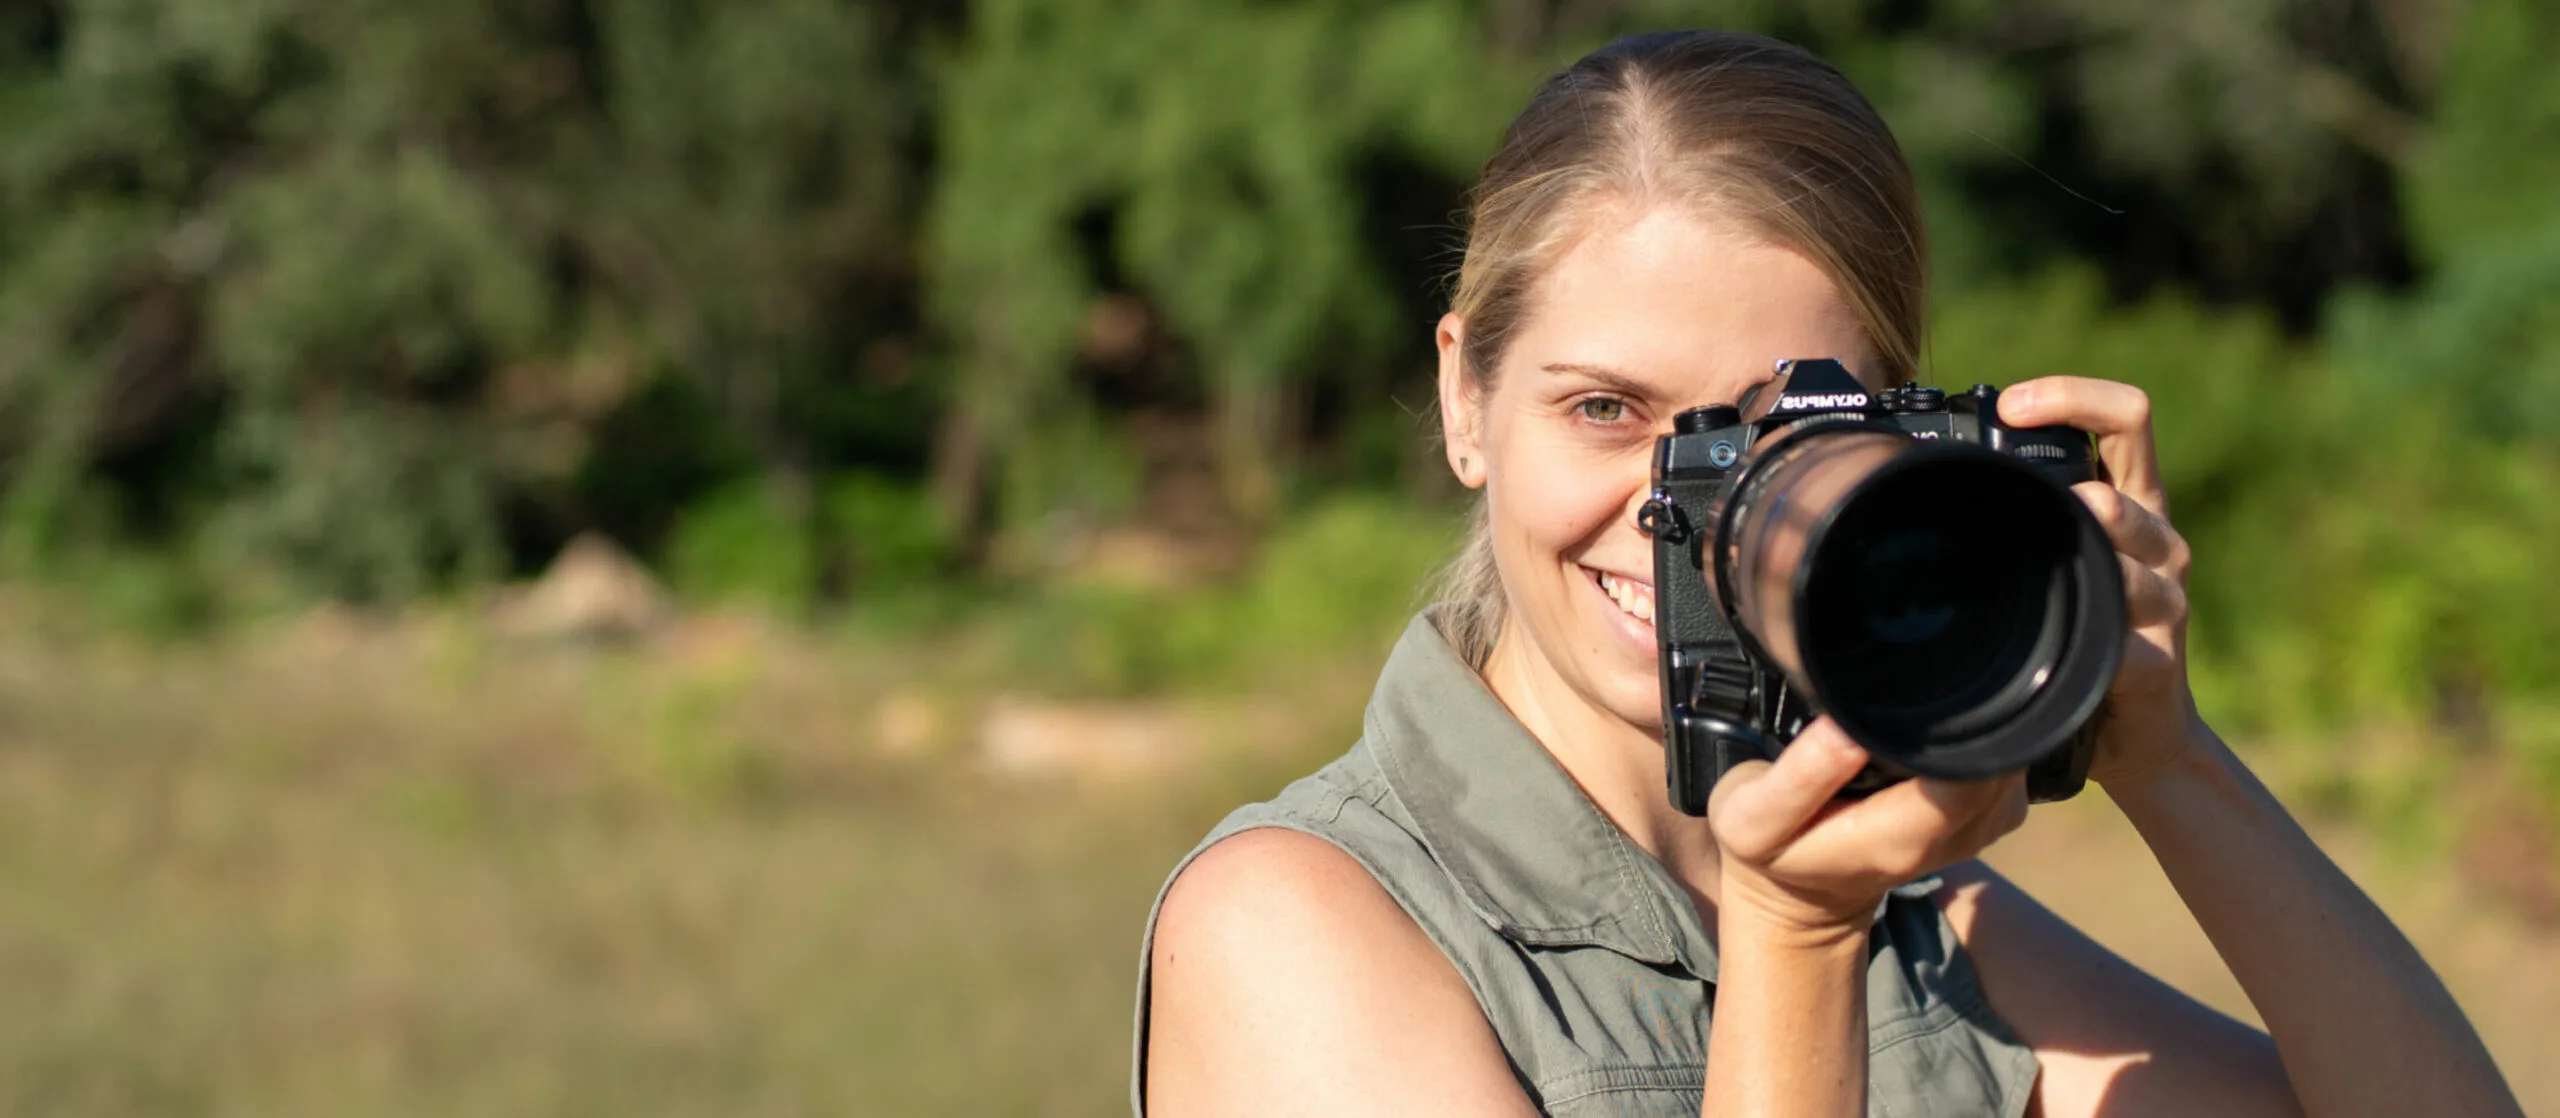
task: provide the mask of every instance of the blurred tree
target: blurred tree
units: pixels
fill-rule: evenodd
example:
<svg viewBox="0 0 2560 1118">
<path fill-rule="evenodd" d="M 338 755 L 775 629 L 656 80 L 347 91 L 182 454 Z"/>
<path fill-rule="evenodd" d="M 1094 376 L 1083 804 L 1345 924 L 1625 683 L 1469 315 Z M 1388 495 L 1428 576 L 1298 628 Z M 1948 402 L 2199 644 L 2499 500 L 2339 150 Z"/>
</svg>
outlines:
<svg viewBox="0 0 2560 1118">
<path fill-rule="evenodd" d="M 1098 296 L 1123 285 L 1161 313 L 1195 363 L 1210 400 L 1230 499 L 1254 516 L 1272 511 L 1273 462 L 1319 359 L 1375 365 L 1388 330 L 1427 330 L 1381 313 L 1396 303 L 1376 249 L 1364 242 L 1363 171 L 1389 154 L 1463 180 L 1527 90 L 1527 72 L 1488 49 L 1475 27 L 1475 5 L 1441 0 L 1275 4 L 1186 0 L 990 0 L 974 7 L 970 32 L 943 78 L 942 155 L 928 232 L 935 314 L 955 340 L 958 381 L 941 473 L 946 505 L 957 520 L 976 522 L 990 464 L 1001 468 L 1017 514 L 1076 500 L 1047 435 L 1061 412 L 1079 409 L 1067 378 Z M 1105 231 L 1095 260 L 1078 237 L 1083 226 Z"/>
<path fill-rule="evenodd" d="M 2560 7 L 2544 0 L 2467 0 L 2464 18 L 2443 65 L 2434 124 L 2407 163 L 2410 211 L 2423 248 L 2440 263 L 2468 250 L 2496 248 L 2520 237 L 2533 237 L 2560 222 L 2560 72 L 2552 65 L 2551 48 L 2560 41 Z"/>
<path fill-rule="evenodd" d="M 2289 628 L 2326 633 L 2363 655 L 2339 658 L 2361 669 L 2339 685 L 2346 694 L 2391 696 L 2405 707 L 2478 707 L 2484 694 L 2554 706 L 2560 692 L 2560 593 L 2542 563 L 2560 550 L 2560 184 L 2560 73 L 2544 55 L 2560 37 L 2560 9 L 2541 0 L 2472 0 L 2449 46 L 2435 118 L 2405 165 L 2404 182 L 2419 243 L 2436 267 L 2424 286 L 2406 298 L 2351 291 L 2333 305 L 2327 337 L 2355 406 L 2334 419 L 2330 483 L 2358 498 L 2322 503 L 2330 529 L 2320 599 L 2300 603 Z M 2560 732 L 2541 743 L 2560 762 Z"/>
<path fill-rule="evenodd" d="M 2409 428 L 2412 447 L 2474 431 L 2510 449 L 2479 464 L 2476 492 L 2498 492 L 2558 431 L 2552 283 L 2554 87 L 2535 50 L 2560 32 L 2536 0 L 1972 3 L 1736 0 L 988 0 L 963 8 L 914 0 L 464 0 L 50 0 L 0 13 L 0 541 L 22 563 L 106 540 L 181 545 L 300 592 L 393 598 L 539 561 L 573 531 L 600 526 L 717 588 L 814 601 L 855 581 L 920 578 L 944 554 L 912 491 L 930 469 L 948 522 L 970 529 L 1110 517 L 1146 492 L 1138 412 L 1169 403 L 1209 435 L 1227 503 L 1261 517 L 1325 439 L 1373 465 L 1421 445 L 1392 388 L 1416 382 L 1438 285 L 1452 265 L 1458 193 L 1539 74 L 1622 31 L 1702 23 L 1779 33 L 1839 61 L 1891 118 L 1925 183 L 1948 301 L 1935 369 L 1964 380 L 2076 367 L 2143 379 L 2172 407 L 2184 505 L 2243 538 L 2256 510 L 2311 507 L 2331 444 L 2287 430 L 2259 403 L 2273 386 L 2400 400 L 2427 384 L 2432 427 L 2321 410 L 2323 432 Z M 2319 349 L 2295 355 L 2267 323 L 2305 338 L 2342 278 L 2373 287 L 2335 303 Z M 2427 282 L 2404 298 L 2403 198 Z M 2342 582 L 2391 557 L 2374 550 L 2337 568 Z"/>
<path fill-rule="evenodd" d="M 212 536 L 242 563 L 323 593 L 400 598 L 452 575 L 497 570 L 514 524 L 585 517 L 577 481 L 611 415 L 662 375 L 691 376 L 796 521 L 809 518 L 812 468 L 877 448 L 821 448 L 853 400 L 883 396 L 853 377 L 867 351 L 913 312 L 906 224 L 916 172 L 917 77 L 898 37 L 917 35 L 932 6 L 780 0 L 750 6 L 663 0 L 416 5 L 377 0 L 72 0 L 0 25 L 0 115 L 14 139 L 0 166 L 0 401 L 17 547 L 42 549 L 79 500 L 83 469 L 133 444 L 169 438 L 187 411 L 219 412 L 204 448 L 117 481 L 202 510 Z"/>
<path fill-rule="evenodd" d="M 2294 329 L 2310 329 L 2329 286 L 2350 277 L 2398 282 L 2409 278 L 2391 173 L 2424 138 L 2423 107 L 2457 6 L 2384 0 L 2184 0 L 2137 6 L 2099 0 L 1910 4 L 1884 0 L 1510 0 L 1492 5 L 1499 24 L 1576 52 L 1628 31 L 1706 25 L 1758 31 L 1801 43 L 1839 64 L 1871 97 L 1894 127 L 1923 181 L 1943 276 L 1953 286 L 2004 282 L 2074 257 L 2096 261 L 2119 297 L 2137 298 L 2156 288 L 2198 288 L 2216 301 L 2274 303 Z"/>
</svg>

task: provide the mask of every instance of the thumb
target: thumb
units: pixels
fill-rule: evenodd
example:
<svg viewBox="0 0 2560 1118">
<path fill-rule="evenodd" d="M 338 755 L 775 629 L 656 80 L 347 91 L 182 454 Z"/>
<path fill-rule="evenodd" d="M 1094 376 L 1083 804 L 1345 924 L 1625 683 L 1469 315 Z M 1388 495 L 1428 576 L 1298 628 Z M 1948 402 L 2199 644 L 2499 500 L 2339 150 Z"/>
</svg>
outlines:
<svg viewBox="0 0 2560 1118">
<path fill-rule="evenodd" d="M 1869 756 L 1827 717 L 1816 720 L 1787 745 L 1776 762 L 1748 761 L 1725 774 L 1710 796 L 1709 817 L 1719 843 L 1735 854 L 1751 861 L 1766 861 L 1805 827 L 1864 766 Z"/>
</svg>

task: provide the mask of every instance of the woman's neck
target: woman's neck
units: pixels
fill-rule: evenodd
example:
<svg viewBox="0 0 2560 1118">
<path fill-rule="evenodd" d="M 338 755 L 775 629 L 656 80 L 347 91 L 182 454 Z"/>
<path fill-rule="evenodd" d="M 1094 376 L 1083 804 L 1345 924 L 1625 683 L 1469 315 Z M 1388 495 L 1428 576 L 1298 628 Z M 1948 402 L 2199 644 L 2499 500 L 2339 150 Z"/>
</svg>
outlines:
<svg viewBox="0 0 2560 1118">
<path fill-rule="evenodd" d="M 1537 647 L 1514 623 L 1505 623 L 1481 671 L 1490 690 L 1548 751 L 1602 813 L 1682 882 L 1710 917 L 1720 863 L 1707 821 L 1673 809 L 1665 790 L 1666 765 L 1655 729 L 1634 725 L 1589 701 L 1571 687 Z"/>
</svg>

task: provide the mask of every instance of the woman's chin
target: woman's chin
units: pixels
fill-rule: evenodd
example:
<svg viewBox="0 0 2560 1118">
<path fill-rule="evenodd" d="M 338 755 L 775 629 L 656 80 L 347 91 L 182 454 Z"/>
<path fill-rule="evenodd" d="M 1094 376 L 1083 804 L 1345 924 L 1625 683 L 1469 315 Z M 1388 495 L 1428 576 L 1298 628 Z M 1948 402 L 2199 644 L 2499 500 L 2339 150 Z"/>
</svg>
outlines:
<svg viewBox="0 0 2560 1118">
<path fill-rule="evenodd" d="M 1620 720 L 1654 738 L 1660 738 L 1663 714 L 1658 683 L 1649 676 L 1639 683 L 1631 680 L 1623 688 L 1614 688 L 1607 701 L 1608 711 Z"/>
</svg>

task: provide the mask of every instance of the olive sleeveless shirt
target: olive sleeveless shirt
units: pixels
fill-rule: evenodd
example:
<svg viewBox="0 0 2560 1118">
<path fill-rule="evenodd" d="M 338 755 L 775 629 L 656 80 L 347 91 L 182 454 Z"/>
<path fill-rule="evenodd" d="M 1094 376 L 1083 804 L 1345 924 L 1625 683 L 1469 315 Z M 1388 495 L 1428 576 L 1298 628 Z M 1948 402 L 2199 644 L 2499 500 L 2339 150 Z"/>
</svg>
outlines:
<svg viewBox="0 0 2560 1118">
<path fill-rule="evenodd" d="M 1327 840 L 1364 866 L 1448 957 L 1482 1006 L 1523 1090 L 1543 1113 L 1560 1116 L 1695 1116 L 1700 1112 L 1717 961 L 1711 938 L 1687 896 L 1665 869 L 1609 821 L 1446 642 L 1427 613 L 1416 618 L 1391 654 L 1367 710 L 1363 737 L 1346 755 L 1263 802 L 1232 813 L 1177 867 L 1226 836 L 1261 827 L 1291 828 Z M 2024 1114 L 2038 1071 L 2037 1060 L 1989 1009 L 1956 937 L 1929 896 L 1936 880 L 1897 888 L 1881 905 L 1871 936 L 1868 988 L 1870 1114 L 1895 1118 Z M 1148 975 L 1155 916 L 1151 913 L 1140 960 L 1132 1103 L 1144 1115 Z"/>
</svg>

